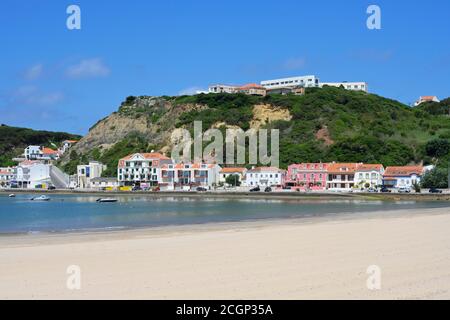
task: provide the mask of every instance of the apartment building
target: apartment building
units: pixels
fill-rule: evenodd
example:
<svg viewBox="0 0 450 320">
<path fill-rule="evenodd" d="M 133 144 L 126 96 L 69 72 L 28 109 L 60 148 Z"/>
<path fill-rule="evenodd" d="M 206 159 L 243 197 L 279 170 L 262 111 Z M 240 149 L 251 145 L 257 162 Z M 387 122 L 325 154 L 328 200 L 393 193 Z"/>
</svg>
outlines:
<svg viewBox="0 0 450 320">
<path fill-rule="evenodd" d="M 368 92 L 368 84 L 365 82 L 347 82 L 343 81 L 345 82 L 321 82 L 320 85 L 321 89 L 324 86 L 341 87 L 345 88 L 347 90 Z"/>
<path fill-rule="evenodd" d="M 323 190 L 326 188 L 328 163 L 302 163 L 300 164 L 293 164 L 288 167 L 287 173 L 285 179 L 285 186 L 293 190 Z"/>
<path fill-rule="evenodd" d="M 247 84 L 242 86 L 237 89 L 239 91 L 237 92 L 243 93 L 249 95 L 254 95 L 265 96 L 266 94 L 266 88 L 260 85 L 252 83 L 253 84 Z"/>
<path fill-rule="evenodd" d="M 161 167 L 166 164 L 171 164 L 172 160 L 160 153 L 153 152 L 149 153 L 139 153 L 133 154 L 119 160 L 118 167 L 118 180 L 122 186 L 140 186 L 144 184 L 152 186 L 156 186 L 161 179 Z"/>
<path fill-rule="evenodd" d="M 161 178 L 159 182 L 160 187 L 165 190 L 170 190 L 181 189 L 188 190 L 199 186 L 208 188 L 212 187 L 219 182 L 219 174 L 221 167 L 216 164 L 194 163 L 179 163 L 175 164 L 171 163 L 166 163 L 161 168 Z"/>
<path fill-rule="evenodd" d="M 283 88 L 296 87 L 300 86 L 305 88 L 314 87 L 319 87 L 319 78 L 313 75 L 308 76 L 300 76 L 268 80 L 261 81 L 260 84 L 268 90 L 279 89 Z"/>
<path fill-rule="evenodd" d="M 237 93 L 240 86 L 233 85 L 215 84 L 209 86 L 208 91 L 210 93 Z"/>
<path fill-rule="evenodd" d="M 100 178 L 103 172 L 106 168 L 106 166 L 99 162 L 95 161 L 91 161 L 88 165 L 77 165 L 77 187 L 81 189 L 89 189 L 93 187 L 92 183 L 92 179 L 96 178 Z"/>
<path fill-rule="evenodd" d="M 245 177 L 245 185 L 248 187 L 257 187 L 257 186 L 261 187 L 282 186 L 284 183 L 285 171 L 275 167 L 258 167 L 250 169 L 246 172 Z"/>
<path fill-rule="evenodd" d="M 15 167 L 3 167 L 5 168 L 0 168 L 0 187 L 9 187 L 11 184 L 11 180 L 12 182 L 15 178 Z"/>
<path fill-rule="evenodd" d="M 371 188 L 375 188 L 383 184 L 383 177 L 385 170 L 382 164 L 359 164 L 355 172 L 355 185 L 360 188 L 364 189 Z"/>
<path fill-rule="evenodd" d="M 356 185 L 355 181 L 355 177 L 356 171 L 360 163 L 329 163 L 327 170 L 328 172 L 326 186 L 327 189 L 333 191 L 349 191 L 353 189 Z"/>
</svg>

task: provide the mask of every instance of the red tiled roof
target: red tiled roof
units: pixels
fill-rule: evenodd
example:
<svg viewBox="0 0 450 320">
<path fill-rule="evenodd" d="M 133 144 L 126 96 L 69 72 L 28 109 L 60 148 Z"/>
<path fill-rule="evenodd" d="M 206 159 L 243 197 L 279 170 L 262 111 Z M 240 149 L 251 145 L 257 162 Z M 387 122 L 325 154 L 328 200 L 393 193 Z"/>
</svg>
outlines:
<svg viewBox="0 0 450 320">
<path fill-rule="evenodd" d="M 58 152 L 50 148 L 44 147 L 43 146 L 42 153 L 45 154 L 57 154 Z"/>
<path fill-rule="evenodd" d="M 387 167 L 384 175 L 385 177 L 394 176 L 408 176 L 413 174 L 420 175 L 422 174 L 423 170 L 423 166 L 389 166 L 391 167 Z"/>
<path fill-rule="evenodd" d="M 265 90 L 265 87 L 262 86 L 258 84 L 254 83 L 252 83 L 244 85 L 238 88 L 241 90 L 254 89 L 258 89 Z"/>
<path fill-rule="evenodd" d="M 360 164 L 357 168 L 356 172 L 357 171 L 373 171 L 373 170 L 377 171 L 381 171 L 383 169 L 383 165 L 381 164 Z"/>
<path fill-rule="evenodd" d="M 429 101 L 433 101 L 434 99 L 438 99 L 437 98 L 436 96 L 421 96 L 420 99 L 422 100 Z"/>
<path fill-rule="evenodd" d="M 337 173 L 335 174 L 344 173 L 354 173 L 360 164 L 358 163 L 330 163 L 328 166 L 328 172 L 331 173 Z"/>
<path fill-rule="evenodd" d="M 223 169 L 219 172 L 222 173 L 234 173 L 238 172 L 243 173 L 246 169 L 247 168 L 239 167 L 227 167 L 225 168 L 221 168 Z"/>
<path fill-rule="evenodd" d="M 163 160 L 167 160 L 171 159 L 167 157 L 160 153 L 152 152 L 154 153 L 135 153 L 127 156 L 119 160 L 129 160 L 134 156 L 138 154 L 140 155 L 146 159 L 150 160 L 154 159 Z"/>
</svg>

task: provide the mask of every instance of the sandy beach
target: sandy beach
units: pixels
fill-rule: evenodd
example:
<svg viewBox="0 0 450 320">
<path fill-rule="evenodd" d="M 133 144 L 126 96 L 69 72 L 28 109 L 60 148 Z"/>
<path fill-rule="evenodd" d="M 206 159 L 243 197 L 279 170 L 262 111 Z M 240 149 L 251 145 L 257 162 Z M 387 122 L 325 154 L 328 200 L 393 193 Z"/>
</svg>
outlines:
<svg viewBox="0 0 450 320">
<path fill-rule="evenodd" d="M 361 218 L 263 221 L 147 229 L 83 234 L 28 235 L 0 236 L 0 299 L 7 299 L 390 299 L 450 299 L 450 218 L 449 209 L 436 209 L 398 211 L 377 216 Z M 68 290 L 67 285 L 67 268 L 72 265 L 79 266 L 81 271 L 81 290 Z M 369 290 L 367 286 L 367 267 L 377 265 L 381 272 L 381 290 Z"/>
</svg>

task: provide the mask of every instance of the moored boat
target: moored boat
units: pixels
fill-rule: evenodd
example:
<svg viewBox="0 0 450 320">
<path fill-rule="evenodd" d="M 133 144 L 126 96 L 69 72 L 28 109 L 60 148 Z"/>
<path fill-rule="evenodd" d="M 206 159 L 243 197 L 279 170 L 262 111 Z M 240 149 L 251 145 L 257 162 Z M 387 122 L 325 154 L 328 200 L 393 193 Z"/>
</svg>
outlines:
<svg viewBox="0 0 450 320">
<path fill-rule="evenodd" d="M 51 198 L 45 195 L 41 195 L 41 196 L 31 198 L 32 201 L 49 201 L 50 199 Z"/>
<path fill-rule="evenodd" d="M 111 203 L 119 201 L 117 199 L 109 198 L 100 198 L 96 200 L 97 202 L 102 203 Z"/>
<path fill-rule="evenodd" d="M 9 197 L 12 198 L 17 196 L 14 194 L 10 194 Z"/>
</svg>

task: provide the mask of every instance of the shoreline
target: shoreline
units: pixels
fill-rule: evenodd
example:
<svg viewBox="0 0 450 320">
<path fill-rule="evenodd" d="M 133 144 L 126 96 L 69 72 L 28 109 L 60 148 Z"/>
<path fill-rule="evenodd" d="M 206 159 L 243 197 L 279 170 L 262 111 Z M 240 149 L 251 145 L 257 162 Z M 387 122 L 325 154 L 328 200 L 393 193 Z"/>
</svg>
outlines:
<svg viewBox="0 0 450 320">
<path fill-rule="evenodd" d="M 435 209 L 393 211 L 359 218 L 347 217 L 336 219 L 323 218 L 229 223 L 81 234 L 22 236 L 0 238 L 0 299 L 232 299 L 438 299 L 450 297 L 450 260 L 448 256 L 450 215 L 446 208 Z M 377 264 L 382 270 L 382 290 L 368 290 L 366 268 Z M 67 277 L 66 268 L 72 265 L 80 266 L 82 275 L 81 290 L 68 290 L 66 286 Z"/>
<path fill-rule="evenodd" d="M 52 190 L 20 189 L 0 189 L 0 196 L 12 193 L 19 194 L 41 194 L 103 196 L 142 196 L 159 198 L 162 197 L 179 197 L 202 198 L 250 199 L 273 199 L 302 200 L 309 199 L 323 200 L 346 199 L 364 200 L 393 201 L 411 200 L 418 201 L 450 201 L 450 193 L 435 194 L 425 193 L 416 194 L 416 193 L 405 194 L 397 193 L 367 193 L 357 192 L 353 193 L 327 192 L 313 192 L 309 193 L 293 192 L 275 192 L 267 193 L 261 192 L 257 193 L 245 192 L 225 192 L 221 191 L 205 192 L 197 192 L 193 191 L 189 192 L 175 191 L 153 192 L 146 192 L 138 191 L 134 192 L 128 191 L 88 191 L 66 190 Z"/>
</svg>

